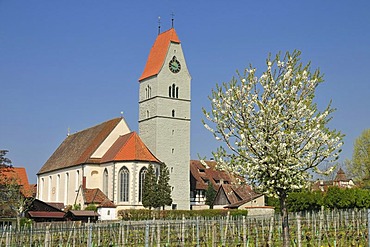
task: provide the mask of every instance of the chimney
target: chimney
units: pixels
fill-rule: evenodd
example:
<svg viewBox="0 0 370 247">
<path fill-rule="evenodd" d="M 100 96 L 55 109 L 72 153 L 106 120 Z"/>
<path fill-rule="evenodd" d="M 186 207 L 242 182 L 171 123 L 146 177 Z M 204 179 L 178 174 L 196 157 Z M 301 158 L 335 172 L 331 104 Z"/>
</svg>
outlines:
<svg viewBox="0 0 370 247">
<path fill-rule="evenodd" d="M 86 189 L 86 176 L 83 176 L 82 181 L 82 188 L 85 189 Z"/>
</svg>

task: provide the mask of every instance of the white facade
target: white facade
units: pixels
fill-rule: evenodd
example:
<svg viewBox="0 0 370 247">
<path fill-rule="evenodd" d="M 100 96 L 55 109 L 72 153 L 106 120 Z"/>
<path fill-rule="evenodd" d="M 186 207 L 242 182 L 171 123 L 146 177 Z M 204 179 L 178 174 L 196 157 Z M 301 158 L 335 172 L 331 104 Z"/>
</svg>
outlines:
<svg viewBox="0 0 370 247">
<path fill-rule="evenodd" d="M 171 42 L 161 68 L 158 74 L 140 81 L 139 104 L 139 133 L 141 138 L 155 156 L 167 165 L 170 173 L 170 184 L 172 188 L 173 209 L 190 209 L 190 117 L 191 91 L 190 86 L 191 77 L 187 68 L 183 52 L 180 43 Z M 177 73 L 170 72 L 169 63 L 175 56 L 181 65 L 181 70 Z"/>
</svg>

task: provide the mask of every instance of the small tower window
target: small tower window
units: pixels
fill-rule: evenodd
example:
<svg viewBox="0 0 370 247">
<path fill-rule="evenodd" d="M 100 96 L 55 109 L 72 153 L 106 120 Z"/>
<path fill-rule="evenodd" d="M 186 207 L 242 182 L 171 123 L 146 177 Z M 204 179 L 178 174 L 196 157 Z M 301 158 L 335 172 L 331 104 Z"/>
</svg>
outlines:
<svg viewBox="0 0 370 247">
<path fill-rule="evenodd" d="M 175 95 L 176 91 L 176 87 L 174 83 L 172 86 L 172 97 L 175 98 L 175 97 L 176 93 Z"/>
<path fill-rule="evenodd" d="M 150 114 L 149 115 L 149 110 L 147 110 L 146 113 L 146 117 L 149 118 Z"/>
<path fill-rule="evenodd" d="M 175 110 L 173 108 L 172 113 L 172 117 L 175 117 Z"/>
<path fill-rule="evenodd" d="M 177 88 L 176 86 L 176 98 L 178 98 L 179 90 L 178 86 Z"/>
</svg>

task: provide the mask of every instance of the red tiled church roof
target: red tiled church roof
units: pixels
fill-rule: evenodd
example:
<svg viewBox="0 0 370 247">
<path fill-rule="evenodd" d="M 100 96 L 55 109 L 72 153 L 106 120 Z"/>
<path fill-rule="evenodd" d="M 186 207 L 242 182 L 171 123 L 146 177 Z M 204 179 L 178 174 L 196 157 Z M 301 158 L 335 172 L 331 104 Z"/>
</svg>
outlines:
<svg viewBox="0 0 370 247">
<path fill-rule="evenodd" d="M 39 171 L 38 174 L 73 166 L 85 163 L 89 160 L 91 156 L 94 152 L 99 146 L 107 137 L 118 124 L 122 118 L 116 118 L 68 136 L 57 149 L 47 161 L 44 165 Z"/>
<path fill-rule="evenodd" d="M 177 43 L 181 43 L 176 33 L 174 28 L 172 28 L 158 35 L 156 40 L 150 51 L 145 68 L 139 80 L 140 81 L 152 76 L 157 75 L 162 67 L 168 50 L 168 48 L 171 42 Z"/>
<path fill-rule="evenodd" d="M 120 136 L 107 152 L 106 152 L 101 161 L 103 163 L 114 161 L 143 161 L 160 162 L 150 151 L 140 139 L 136 132 L 132 132 L 122 136 Z"/>
<path fill-rule="evenodd" d="M 15 182 L 19 185 L 21 186 L 21 190 L 22 194 L 26 197 L 31 197 L 33 192 L 28 181 L 28 179 L 26 171 L 24 167 L 5 167 L 0 169 L 1 177 L 0 183 L 4 183 Z"/>
</svg>

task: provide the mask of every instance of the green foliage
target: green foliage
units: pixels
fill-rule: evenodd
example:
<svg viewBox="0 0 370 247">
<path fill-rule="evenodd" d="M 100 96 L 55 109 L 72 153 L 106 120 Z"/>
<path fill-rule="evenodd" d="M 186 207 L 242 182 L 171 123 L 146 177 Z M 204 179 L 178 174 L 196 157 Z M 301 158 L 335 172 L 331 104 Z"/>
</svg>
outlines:
<svg viewBox="0 0 370 247">
<path fill-rule="evenodd" d="M 158 210 L 136 209 L 131 209 L 129 210 L 120 210 L 118 213 L 118 217 L 123 220 L 149 220 L 154 218 L 157 219 L 175 219 L 190 218 L 201 217 L 210 218 L 225 217 L 228 213 L 231 216 L 247 216 L 248 213 L 247 210 L 225 210 L 221 209 L 197 210 L 164 210 L 160 211 Z"/>
<path fill-rule="evenodd" d="M 90 211 L 95 211 L 96 213 L 97 209 L 97 206 L 94 204 L 90 204 L 83 210 Z"/>
<path fill-rule="evenodd" d="M 209 205 L 210 207 L 210 209 L 212 209 L 214 204 L 214 200 L 216 196 L 217 192 L 215 191 L 211 182 L 209 182 L 208 185 L 207 190 L 205 192 L 206 202 L 205 200 L 206 205 Z"/>
<path fill-rule="evenodd" d="M 170 176 L 168 168 L 165 163 L 161 163 L 160 168 L 160 173 L 157 185 L 158 191 L 157 190 L 158 202 L 158 206 L 161 207 L 169 206 L 172 204 L 171 191 L 171 187 L 169 184 Z"/>
<path fill-rule="evenodd" d="M 309 211 L 315 211 L 319 210 L 322 206 L 329 209 L 340 209 L 363 208 L 370 208 L 370 190 L 367 190 L 359 188 L 341 188 L 333 186 L 328 188 L 327 192 L 315 191 L 309 191 L 305 190 L 300 192 L 292 192 L 288 194 L 287 203 L 290 212 Z M 279 206 L 273 203 L 275 199 L 268 198 L 267 201 L 268 205 L 275 206 Z"/>
<path fill-rule="evenodd" d="M 159 206 L 159 200 L 158 195 L 157 180 L 154 168 L 152 164 L 150 164 L 144 180 L 143 190 L 142 203 L 145 208 L 150 208 L 148 209 L 160 207 Z"/>
<path fill-rule="evenodd" d="M 363 186 L 370 186 L 370 129 L 365 129 L 362 133 L 356 140 L 354 145 L 354 149 L 351 161 L 347 160 L 346 163 L 347 169 L 355 181 L 363 183 Z"/>
</svg>

